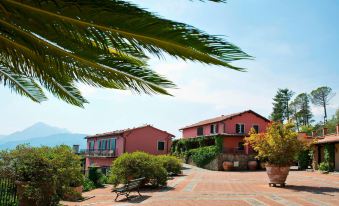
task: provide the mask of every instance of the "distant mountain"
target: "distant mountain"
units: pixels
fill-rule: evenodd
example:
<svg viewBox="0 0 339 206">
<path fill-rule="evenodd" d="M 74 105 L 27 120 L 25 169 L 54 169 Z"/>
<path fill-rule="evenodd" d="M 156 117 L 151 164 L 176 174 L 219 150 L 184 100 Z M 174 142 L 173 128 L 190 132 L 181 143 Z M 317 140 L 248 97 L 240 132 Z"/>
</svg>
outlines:
<svg viewBox="0 0 339 206">
<path fill-rule="evenodd" d="M 39 122 L 21 131 L 15 132 L 11 134 L 0 137 L 0 143 L 8 142 L 11 141 L 24 140 L 41 137 L 48 136 L 56 134 L 69 133 L 69 131 L 65 129 L 54 127 L 41 122 Z"/>
<path fill-rule="evenodd" d="M 22 144 L 29 144 L 32 146 L 54 146 L 63 144 L 71 146 L 75 144 L 80 145 L 80 148 L 86 148 L 86 142 L 84 138 L 87 135 L 83 134 L 70 133 L 68 130 L 56 127 L 51 126 L 44 123 L 39 122 L 21 131 L 15 132 L 9 135 L 0 135 L 0 150 L 5 149 L 14 149 L 17 145 Z"/>
<path fill-rule="evenodd" d="M 66 133 L 62 134 L 58 134 L 42 137 L 35 138 L 24 140 L 13 141 L 7 142 L 3 144 L 0 144 L 0 150 L 7 149 L 14 149 L 17 145 L 24 144 L 28 144 L 32 146 L 54 146 L 64 144 L 69 146 L 76 145 L 74 144 L 80 145 L 80 148 L 85 148 L 86 146 L 86 140 L 83 138 L 87 135 L 83 134 L 79 134 Z"/>
</svg>

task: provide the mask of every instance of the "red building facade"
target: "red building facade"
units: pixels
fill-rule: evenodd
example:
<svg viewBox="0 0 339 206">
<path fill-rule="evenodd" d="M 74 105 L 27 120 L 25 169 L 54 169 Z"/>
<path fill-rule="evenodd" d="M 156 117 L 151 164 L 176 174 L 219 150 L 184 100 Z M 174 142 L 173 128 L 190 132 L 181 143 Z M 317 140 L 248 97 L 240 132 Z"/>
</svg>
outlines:
<svg viewBox="0 0 339 206">
<path fill-rule="evenodd" d="M 129 153 L 137 151 L 143 151 L 155 155 L 168 154 L 170 150 L 172 139 L 174 135 L 162 130 L 156 128 L 150 125 L 145 125 L 140 127 L 132 128 L 93 135 L 85 137 L 87 140 L 87 148 L 85 152 L 86 160 L 86 169 L 90 166 L 98 166 L 104 169 L 108 168 L 112 165 L 112 161 L 123 153 L 127 152 Z"/>
<path fill-rule="evenodd" d="M 223 137 L 223 151 L 226 153 L 244 153 L 248 155 L 250 148 L 244 145 L 244 137 L 248 136 L 248 134 L 253 127 L 257 132 L 261 133 L 266 131 L 266 128 L 270 122 L 268 119 L 251 110 L 245 111 L 228 115 L 224 115 L 217 117 L 201 121 L 191 125 L 181 128 L 183 138 L 195 138 L 201 136 L 205 136 L 218 135 Z"/>
</svg>

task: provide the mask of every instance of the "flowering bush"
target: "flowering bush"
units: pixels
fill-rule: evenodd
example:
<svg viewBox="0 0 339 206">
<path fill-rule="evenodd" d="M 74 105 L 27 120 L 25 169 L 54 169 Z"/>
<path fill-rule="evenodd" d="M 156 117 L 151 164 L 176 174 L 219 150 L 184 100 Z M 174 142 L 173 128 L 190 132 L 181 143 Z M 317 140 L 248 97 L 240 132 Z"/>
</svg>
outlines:
<svg viewBox="0 0 339 206">
<path fill-rule="evenodd" d="M 292 164 L 297 158 L 299 152 L 303 150 L 304 146 L 302 142 L 297 139 L 298 135 L 294 130 L 294 126 L 291 122 L 284 125 L 280 123 L 271 123 L 267 128 L 266 133 L 257 133 L 252 129 L 250 133 L 250 137 L 246 138 L 246 143 L 252 146 L 254 150 L 258 152 L 256 158 L 267 161 L 270 164 L 280 166 L 288 166 Z"/>
</svg>

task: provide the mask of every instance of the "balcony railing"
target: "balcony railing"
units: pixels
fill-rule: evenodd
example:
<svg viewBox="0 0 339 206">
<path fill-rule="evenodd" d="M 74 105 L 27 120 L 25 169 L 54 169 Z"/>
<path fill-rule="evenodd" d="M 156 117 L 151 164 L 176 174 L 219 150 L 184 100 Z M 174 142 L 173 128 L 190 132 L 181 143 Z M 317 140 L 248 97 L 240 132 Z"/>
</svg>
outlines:
<svg viewBox="0 0 339 206">
<path fill-rule="evenodd" d="M 95 157 L 113 157 L 117 156 L 115 154 L 115 150 L 99 149 L 85 149 L 87 150 L 83 150 L 80 152 L 86 156 Z"/>
</svg>

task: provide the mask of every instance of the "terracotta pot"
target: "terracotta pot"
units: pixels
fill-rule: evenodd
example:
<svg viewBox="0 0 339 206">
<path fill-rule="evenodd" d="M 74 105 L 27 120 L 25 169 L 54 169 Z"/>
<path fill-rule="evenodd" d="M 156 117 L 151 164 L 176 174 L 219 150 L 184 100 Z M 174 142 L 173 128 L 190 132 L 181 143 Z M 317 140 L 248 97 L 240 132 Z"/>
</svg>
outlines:
<svg viewBox="0 0 339 206">
<path fill-rule="evenodd" d="M 290 167 L 288 166 L 280 166 L 270 165 L 266 165 L 266 169 L 270 182 L 270 183 L 279 184 L 284 184 L 286 180 L 289 173 Z"/>
<path fill-rule="evenodd" d="M 257 165 L 257 161 L 253 160 L 252 161 L 248 161 L 248 166 L 249 170 L 253 170 L 252 171 L 257 169 L 258 163 Z"/>
<path fill-rule="evenodd" d="M 233 162 L 229 161 L 224 161 L 223 164 L 223 169 L 226 171 L 230 171 L 234 169 L 234 165 Z"/>
<path fill-rule="evenodd" d="M 71 188 L 71 192 L 69 193 L 67 193 L 63 195 L 63 199 L 69 201 L 76 201 L 80 199 L 81 199 L 82 196 L 81 195 L 83 191 L 83 186 L 81 185 L 82 186 L 72 187 Z"/>
</svg>

